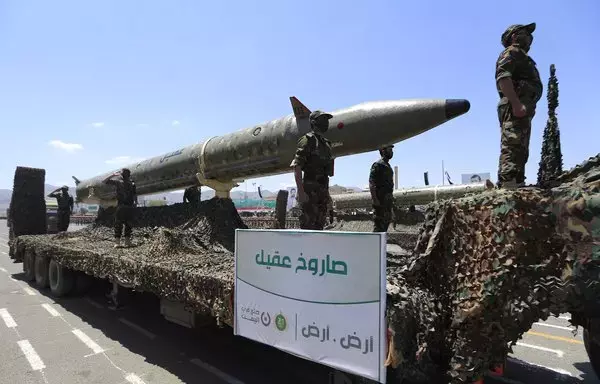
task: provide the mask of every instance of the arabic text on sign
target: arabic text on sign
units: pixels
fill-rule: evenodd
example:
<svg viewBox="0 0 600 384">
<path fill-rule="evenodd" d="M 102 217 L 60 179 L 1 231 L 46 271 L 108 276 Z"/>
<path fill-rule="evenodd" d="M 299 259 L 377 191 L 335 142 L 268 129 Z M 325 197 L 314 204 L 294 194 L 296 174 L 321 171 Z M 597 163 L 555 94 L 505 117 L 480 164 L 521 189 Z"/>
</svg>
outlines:
<svg viewBox="0 0 600 384">
<path fill-rule="evenodd" d="M 326 273 L 330 274 L 347 275 L 347 265 L 345 262 L 332 260 L 329 254 L 327 254 L 325 259 L 312 258 L 307 261 L 304 257 L 301 256 L 297 258 L 297 265 L 295 269 L 295 274 L 300 270 L 307 270 L 312 272 L 312 275 L 317 275 L 322 276 Z M 268 253 L 266 259 L 265 258 L 264 250 L 261 250 L 261 252 L 256 254 L 255 260 L 258 265 L 264 265 L 267 269 L 271 269 L 271 267 L 292 268 L 291 259 L 289 256 L 283 256 L 279 255 L 279 251 L 275 251 L 273 256 Z"/>
</svg>

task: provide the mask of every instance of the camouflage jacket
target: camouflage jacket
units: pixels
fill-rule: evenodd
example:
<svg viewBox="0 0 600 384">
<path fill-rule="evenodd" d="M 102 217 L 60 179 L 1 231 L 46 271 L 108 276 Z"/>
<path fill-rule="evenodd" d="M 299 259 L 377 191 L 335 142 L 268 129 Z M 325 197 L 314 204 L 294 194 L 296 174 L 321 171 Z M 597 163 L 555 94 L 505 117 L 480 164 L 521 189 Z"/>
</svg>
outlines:
<svg viewBox="0 0 600 384">
<path fill-rule="evenodd" d="M 332 154 L 330 141 L 321 135 L 313 132 L 309 132 L 298 140 L 297 148 L 295 156 L 290 165 L 291 167 L 300 166 L 304 174 L 304 180 L 313 181 L 324 180 L 333 175 L 334 160 Z"/>
<path fill-rule="evenodd" d="M 394 184 L 393 179 L 394 174 L 391 165 L 383 159 L 379 159 L 379 160 L 373 163 L 370 170 L 369 179 L 369 188 L 375 190 L 378 197 L 384 196 L 393 193 Z"/>
<path fill-rule="evenodd" d="M 502 51 L 496 63 L 496 78 L 497 90 L 501 98 L 500 105 L 508 103 L 508 99 L 503 95 L 498 82 L 504 78 L 511 78 L 517 95 L 521 101 L 526 105 L 536 104 L 542 96 L 543 90 L 543 86 L 534 60 L 523 50 L 517 45 L 511 45 Z"/>
<path fill-rule="evenodd" d="M 130 180 L 127 181 L 110 179 L 105 183 L 115 186 L 116 190 L 118 205 L 130 206 L 134 206 L 136 199 L 137 195 L 136 186 L 134 182 Z"/>
</svg>

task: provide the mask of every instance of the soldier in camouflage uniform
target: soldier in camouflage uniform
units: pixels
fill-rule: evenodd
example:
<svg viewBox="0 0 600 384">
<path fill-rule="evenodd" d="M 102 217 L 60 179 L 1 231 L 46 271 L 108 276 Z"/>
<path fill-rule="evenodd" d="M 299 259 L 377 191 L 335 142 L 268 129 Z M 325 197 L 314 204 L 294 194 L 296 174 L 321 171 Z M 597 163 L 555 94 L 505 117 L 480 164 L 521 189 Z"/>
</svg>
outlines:
<svg viewBox="0 0 600 384">
<path fill-rule="evenodd" d="M 532 35 L 537 24 L 532 23 L 527 25 L 512 25 L 502 35 L 501 42 L 505 48 L 500 55 L 496 64 L 496 80 L 500 101 L 498 105 L 498 116 L 501 127 L 501 149 L 498 174 L 498 186 L 508 188 L 515 188 L 525 185 L 525 165 L 528 160 L 531 129 L 531 122 L 535 114 L 536 105 L 542 95 L 543 87 L 535 61 L 528 55 L 533 39 Z"/>
<path fill-rule="evenodd" d="M 393 145 L 388 145 L 380 148 L 379 150 L 381 158 L 372 164 L 369 177 L 369 187 L 372 197 L 374 212 L 374 228 L 373 232 L 387 232 L 390 223 L 392 219 L 393 211 L 393 193 L 394 183 L 393 179 L 394 173 L 389 161 L 393 156 Z"/>
<path fill-rule="evenodd" d="M 73 197 L 69 195 L 68 190 L 70 189 L 65 185 L 53 191 L 47 196 L 49 197 L 56 198 L 58 207 L 57 212 L 57 230 L 60 232 L 66 232 L 68 229 L 70 221 L 70 218 L 73 213 L 74 203 Z"/>
<path fill-rule="evenodd" d="M 290 165 L 294 170 L 297 192 L 297 199 L 301 206 L 302 213 L 299 219 L 301 229 L 323 230 L 326 223 L 326 218 L 328 211 L 328 204 L 330 200 L 329 189 L 329 177 L 333 176 L 333 168 L 334 162 L 331 149 L 330 141 L 323 136 L 328 129 L 332 115 L 318 110 L 311 113 L 309 118 L 312 131 L 303 136 L 299 139 L 295 156 Z"/>
</svg>

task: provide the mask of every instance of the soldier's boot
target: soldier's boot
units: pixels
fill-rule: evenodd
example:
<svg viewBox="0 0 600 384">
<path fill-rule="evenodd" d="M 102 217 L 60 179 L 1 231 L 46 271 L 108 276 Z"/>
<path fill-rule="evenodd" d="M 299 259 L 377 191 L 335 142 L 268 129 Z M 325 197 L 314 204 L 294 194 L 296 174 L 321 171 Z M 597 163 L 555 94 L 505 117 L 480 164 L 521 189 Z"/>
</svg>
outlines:
<svg viewBox="0 0 600 384">
<path fill-rule="evenodd" d="M 120 238 L 115 238 L 115 243 L 114 248 L 120 248 L 122 247 L 121 240 Z"/>
<path fill-rule="evenodd" d="M 131 239 L 130 237 L 125 237 L 123 243 L 123 247 L 130 247 L 132 246 Z"/>
</svg>

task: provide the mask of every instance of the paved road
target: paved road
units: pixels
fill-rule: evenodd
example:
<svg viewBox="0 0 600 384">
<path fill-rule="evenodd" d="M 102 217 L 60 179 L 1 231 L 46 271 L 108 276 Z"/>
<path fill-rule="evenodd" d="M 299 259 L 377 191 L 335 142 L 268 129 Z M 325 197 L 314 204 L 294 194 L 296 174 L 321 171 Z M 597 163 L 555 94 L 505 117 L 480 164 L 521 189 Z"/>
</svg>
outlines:
<svg viewBox="0 0 600 384">
<path fill-rule="evenodd" d="M 108 309 L 101 290 L 91 292 L 88 296 L 56 300 L 20 279 L 22 274 L 22 263 L 12 263 L 8 256 L 6 221 L 0 219 L 0 342 L 4 345 L 0 349 L 0 370 L 3 382 L 61 384 L 89 383 L 142 384 L 201 383 L 260 384 L 279 383 L 327 383 L 330 371 L 326 368 L 244 339 L 234 337 L 229 328 L 219 329 L 214 327 L 192 330 L 167 322 L 159 314 L 158 301 L 152 297 L 140 296 L 124 310 L 114 312 Z M 566 317 L 550 319 L 533 327 L 518 344 L 509 362 L 503 380 L 486 379 L 486 383 L 589 383 L 600 384 L 592 370 L 583 346 L 581 335 L 573 336 Z"/>
</svg>

